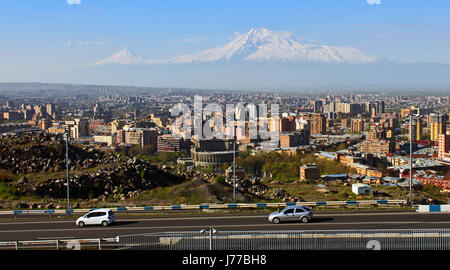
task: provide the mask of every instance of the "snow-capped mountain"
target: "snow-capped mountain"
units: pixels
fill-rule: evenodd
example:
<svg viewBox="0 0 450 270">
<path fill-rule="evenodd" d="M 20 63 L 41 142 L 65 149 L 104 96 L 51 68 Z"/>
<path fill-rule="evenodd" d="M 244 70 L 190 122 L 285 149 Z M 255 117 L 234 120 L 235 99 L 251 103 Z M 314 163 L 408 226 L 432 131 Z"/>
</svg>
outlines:
<svg viewBox="0 0 450 270">
<path fill-rule="evenodd" d="M 248 32 L 235 38 L 234 40 L 223 46 L 174 58 L 168 62 L 175 63 L 209 62 L 224 61 L 229 61 L 235 58 L 240 58 L 246 61 L 255 61 L 274 62 L 278 61 L 291 62 L 313 62 L 354 64 L 359 63 L 370 63 L 378 61 L 377 57 L 354 48 L 342 47 L 335 47 L 323 45 L 303 44 L 290 37 L 290 33 L 273 31 L 263 28 L 253 28 Z"/>
<path fill-rule="evenodd" d="M 130 65 L 136 65 L 145 63 L 144 59 L 138 54 L 126 47 L 123 47 L 122 50 L 116 53 L 105 59 L 98 61 L 93 64 L 94 66 L 107 65 L 115 64 Z"/>
<path fill-rule="evenodd" d="M 381 60 L 372 54 L 363 52 L 355 48 L 308 44 L 300 42 L 291 37 L 290 32 L 281 32 L 273 31 L 263 28 L 253 28 L 247 33 L 237 36 L 234 40 L 222 46 L 215 48 L 195 53 L 185 55 L 166 60 L 145 60 L 137 54 L 132 53 L 129 49 L 125 48 L 121 51 L 103 60 L 96 62 L 95 65 L 114 64 L 176 64 L 199 63 L 228 62 L 237 60 L 251 62 L 275 62 L 310 63 L 308 62 L 323 63 L 354 64 L 364 64 L 373 63 Z"/>
</svg>

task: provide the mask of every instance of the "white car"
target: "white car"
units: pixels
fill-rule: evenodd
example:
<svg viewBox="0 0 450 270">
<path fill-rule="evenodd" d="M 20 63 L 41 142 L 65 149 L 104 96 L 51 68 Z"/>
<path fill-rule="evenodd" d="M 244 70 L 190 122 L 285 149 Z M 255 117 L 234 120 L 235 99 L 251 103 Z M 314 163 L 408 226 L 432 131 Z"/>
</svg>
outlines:
<svg viewBox="0 0 450 270">
<path fill-rule="evenodd" d="M 115 219 L 113 211 L 109 209 L 96 209 L 92 211 L 91 211 L 85 215 L 80 217 L 76 220 L 76 225 L 80 227 L 82 227 L 86 225 L 100 225 L 107 226 L 110 224 L 115 222 Z"/>
</svg>

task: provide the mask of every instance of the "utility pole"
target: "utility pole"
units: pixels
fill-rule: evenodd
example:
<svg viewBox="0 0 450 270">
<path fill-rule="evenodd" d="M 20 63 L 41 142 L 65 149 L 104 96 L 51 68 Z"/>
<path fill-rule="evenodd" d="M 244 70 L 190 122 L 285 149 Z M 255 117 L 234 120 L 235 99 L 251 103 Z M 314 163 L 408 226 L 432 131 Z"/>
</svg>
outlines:
<svg viewBox="0 0 450 270">
<path fill-rule="evenodd" d="M 70 205 L 69 182 L 69 143 L 68 145 L 69 139 L 69 134 L 70 133 L 66 132 L 66 168 L 67 188 L 67 209 L 70 209 Z"/>
</svg>

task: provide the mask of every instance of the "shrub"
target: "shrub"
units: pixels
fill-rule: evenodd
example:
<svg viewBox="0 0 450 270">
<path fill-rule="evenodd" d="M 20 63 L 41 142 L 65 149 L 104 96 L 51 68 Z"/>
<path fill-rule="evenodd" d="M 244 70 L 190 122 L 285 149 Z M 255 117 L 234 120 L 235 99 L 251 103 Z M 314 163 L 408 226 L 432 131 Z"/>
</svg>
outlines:
<svg viewBox="0 0 450 270">
<path fill-rule="evenodd" d="M 10 200 L 14 200 L 19 199 L 22 195 L 22 193 L 17 189 L 15 187 L 8 184 L 4 182 L 0 182 L 0 197 L 1 199 Z"/>
<path fill-rule="evenodd" d="M 218 176 L 215 178 L 215 182 L 219 184 L 225 184 L 225 178 L 227 177 L 223 176 Z"/>
<path fill-rule="evenodd" d="M 4 169 L 0 169 L 0 181 L 6 182 L 11 181 L 13 177 L 12 173 Z"/>
</svg>

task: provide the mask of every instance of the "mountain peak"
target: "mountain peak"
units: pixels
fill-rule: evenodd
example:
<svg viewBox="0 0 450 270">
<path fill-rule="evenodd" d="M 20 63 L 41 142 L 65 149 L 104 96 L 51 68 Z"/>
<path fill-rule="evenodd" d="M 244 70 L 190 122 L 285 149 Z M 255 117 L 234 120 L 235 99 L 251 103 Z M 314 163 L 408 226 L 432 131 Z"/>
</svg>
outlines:
<svg viewBox="0 0 450 270">
<path fill-rule="evenodd" d="M 278 62 L 298 62 L 303 63 L 307 62 L 324 63 L 353 64 L 364 64 L 378 62 L 379 58 L 355 48 L 330 46 L 324 45 L 303 44 L 293 38 L 291 32 L 287 31 L 274 31 L 261 27 L 254 27 L 244 34 L 238 36 L 230 42 L 222 46 L 199 52 L 176 57 L 169 60 L 145 60 L 139 55 L 134 53 L 126 47 L 119 52 L 97 63 L 94 65 L 113 64 L 179 64 L 226 61 Z"/>
<path fill-rule="evenodd" d="M 258 41 L 263 39 L 269 37 L 273 36 L 273 32 L 267 29 L 263 28 L 252 28 L 252 29 L 242 36 L 243 37 L 244 37 L 250 41 Z"/>
<path fill-rule="evenodd" d="M 251 29 L 246 33 L 257 34 L 264 34 L 269 32 L 273 32 L 269 30 L 269 29 L 261 27 L 255 27 Z"/>
<path fill-rule="evenodd" d="M 131 65 L 140 64 L 144 62 L 143 58 L 138 54 L 129 49 L 127 46 L 124 46 L 121 51 L 118 52 L 105 59 L 99 61 L 95 63 L 94 62 L 94 66 L 105 65 L 116 64 L 120 64 Z"/>
<path fill-rule="evenodd" d="M 223 46 L 203 51 L 174 58 L 169 62 L 174 63 L 212 62 L 221 61 L 230 61 L 235 59 L 239 59 L 245 61 L 268 62 L 314 62 L 329 63 L 352 64 L 362 64 L 376 62 L 378 58 L 370 54 L 365 53 L 355 48 L 341 47 L 335 47 L 323 45 L 303 44 L 294 39 L 290 31 L 274 31 L 264 28 L 255 27 L 251 29 L 246 33 L 238 36 L 233 40 Z"/>
</svg>

